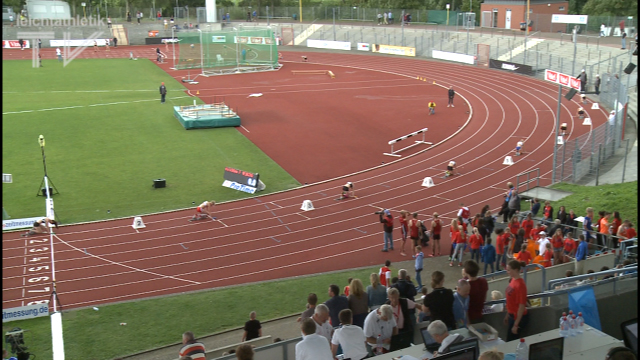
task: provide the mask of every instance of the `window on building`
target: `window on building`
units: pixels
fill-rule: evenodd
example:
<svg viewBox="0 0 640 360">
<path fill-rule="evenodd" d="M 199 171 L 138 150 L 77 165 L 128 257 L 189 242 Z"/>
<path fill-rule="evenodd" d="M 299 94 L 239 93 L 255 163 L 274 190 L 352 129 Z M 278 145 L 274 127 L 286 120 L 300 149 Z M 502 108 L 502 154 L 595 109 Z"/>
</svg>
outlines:
<svg viewBox="0 0 640 360">
<path fill-rule="evenodd" d="M 565 9 L 565 7 L 564 6 L 560 6 L 559 9 L 559 11 L 564 11 Z"/>
</svg>

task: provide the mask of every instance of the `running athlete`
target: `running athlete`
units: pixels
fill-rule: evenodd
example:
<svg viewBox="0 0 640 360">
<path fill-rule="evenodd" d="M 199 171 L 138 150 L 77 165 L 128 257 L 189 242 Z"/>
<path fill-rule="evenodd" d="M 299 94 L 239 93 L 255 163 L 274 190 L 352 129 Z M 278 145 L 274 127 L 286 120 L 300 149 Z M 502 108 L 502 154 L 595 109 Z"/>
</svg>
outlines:
<svg viewBox="0 0 640 360">
<path fill-rule="evenodd" d="M 215 219 L 217 218 L 211 216 L 210 212 L 211 208 L 215 205 L 215 201 L 211 200 L 213 201 L 205 201 L 196 208 L 196 214 L 189 220 L 191 221 L 204 219 L 208 217 L 212 217 L 210 218 Z"/>
<path fill-rule="evenodd" d="M 447 177 L 455 175 L 456 162 L 452 160 L 448 163 L 447 170 L 445 173 L 445 177 Z"/>
</svg>

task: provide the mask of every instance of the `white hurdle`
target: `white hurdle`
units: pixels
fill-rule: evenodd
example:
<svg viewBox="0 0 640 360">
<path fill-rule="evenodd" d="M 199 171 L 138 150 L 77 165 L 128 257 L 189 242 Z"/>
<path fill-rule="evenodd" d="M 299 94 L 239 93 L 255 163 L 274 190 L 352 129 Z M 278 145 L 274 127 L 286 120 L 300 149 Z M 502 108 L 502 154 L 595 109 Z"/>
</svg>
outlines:
<svg viewBox="0 0 640 360">
<path fill-rule="evenodd" d="M 411 148 L 420 144 L 427 144 L 432 145 L 432 142 L 425 142 L 425 134 L 428 129 L 425 128 L 401 137 L 390 141 L 388 143 L 391 147 L 391 153 L 382 153 L 385 155 L 397 157 L 402 157 L 398 153 L 404 150 Z M 394 151 L 394 144 L 401 141 L 413 136 L 417 135 L 422 134 L 422 141 L 415 141 L 415 143 L 403 148 Z"/>
</svg>

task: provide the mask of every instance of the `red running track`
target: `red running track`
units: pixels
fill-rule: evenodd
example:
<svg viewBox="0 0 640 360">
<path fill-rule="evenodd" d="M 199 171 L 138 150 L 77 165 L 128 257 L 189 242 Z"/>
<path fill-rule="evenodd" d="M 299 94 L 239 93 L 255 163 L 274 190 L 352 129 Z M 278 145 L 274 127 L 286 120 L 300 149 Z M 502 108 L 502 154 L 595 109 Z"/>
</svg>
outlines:
<svg viewBox="0 0 640 360">
<path fill-rule="evenodd" d="M 403 209 L 421 214 L 420 219 L 429 219 L 432 212 L 437 211 L 447 220 L 451 219 L 462 200 L 474 213 L 487 203 L 494 209 L 501 204 L 505 181 L 514 180 L 516 174 L 540 167 L 543 186 L 550 184 L 557 87 L 548 83 L 504 72 L 451 64 L 389 57 L 327 54 L 314 54 L 309 60 L 315 64 L 388 72 L 391 68 L 396 76 L 413 78 L 420 76 L 454 86 L 458 94 L 466 98 L 474 112 L 467 125 L 450 138 L 414 155 L 347 177 L 356 185 L 358 199 L 334 201 L 344 178 L 336 179 L 270 195 L 217 205 L 215 211 L 220 220 L 188 223 L 191 210 L 144 216 L 146 227 L 138 233 L 131 228 L 132 218 L 60 228 L 54 239 L 57 288 L 60 299 L 67 309 L 251 282 L 378 264 L 388 258 L 392 261 L 406 260 L 399 254 L 400 231 L 395 229 L 396 251 L 381 254 L 382 230 L 374 211 L 389 207 L 396 216 Z M 51 281 L 48 237 L 20 238 L 17 233 L 3 234 L 3 308 L 48 300 Z M 592 130 L 573 117 L 579 104 L 563 100 L 561 121 L 569 124 L 568 140 Z M 526 138 L 524 155 L 516 158 L 513 166 L 501 165 L 505 156 L 511 155 L 518 138 Z M 447 162 L 455 158 L 462 174 L 445 180 L 440 178 Z M 595 127 L 607 120 L 603 110 L 587 110 Z M 445 114 L 448 109 L 442 103 L 436 111 L 446 127 L 451 120 Z M 299 210 L 303 200 L 312 200 L 316 210 L 306 212 Z M 434 188 L 421 187 L 422 180 L 428 176 L 435 180 Z M 442 241 L 443 254 L 450 245 L 446 232 Z"/>
</svg>

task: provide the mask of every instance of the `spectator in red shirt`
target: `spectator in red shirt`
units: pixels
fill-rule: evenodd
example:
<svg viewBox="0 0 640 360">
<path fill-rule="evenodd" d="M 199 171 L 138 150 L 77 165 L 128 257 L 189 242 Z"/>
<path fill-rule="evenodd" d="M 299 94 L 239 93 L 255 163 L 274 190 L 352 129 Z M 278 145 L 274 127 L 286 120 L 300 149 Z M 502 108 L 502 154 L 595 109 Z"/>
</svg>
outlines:
<svg viewBox="0 0 640 360">
<path fill-rule="evenodd" d="M 514 251 L 512 247 L 514 243 L 514 234 L 512 234 L 510 229 L 511 228 L 507 227 L 504 230 L 504 235 L 505 251 L 504 251 L 506 255 L 505 259 L 503 259 L 503 263 L 506 268 L 506 257 L 512 258 L 513 256 L 513 251 Z"/>
<path fill-rule="evenodd" d="M 436 247 L 437 249 L 437 256 L 441 255 L 440 251 L 440 244 L 442 224 L 441 220 L 437 217 L 440 215 L 436 212 L 434 212 L 432 221 L 431 226 L 431 230 L 433 243 L 432 252 L 432 258 L 436 253 Z"/>
<path fill-rule="evenodd" d="M 453 266 L 453 263 L 457 257 L 459 263 L 458 266 L 462 266 L 462 259 L 465 243 L 466 245 L 466 234 L 463 233 L 463 226 L 459 224 L 457 232 L 452 233 L 452 244 L 455 244 L 455 250 L 451 260 L 449 266 Z"/>
<path fill-rule="evenodd" d="M 451 243 L 451 248 L 450 252 L 449 261 L 453 261 L 453 255 L 455 247 L 454 238 L 454 233 L 459 231 L 458 228 L 459 225 L 457 219 L 452 219 L 451 225 L 450 228 L 450 234 L 452 242 Z"/>
<path fill-rule="evenodd" d="M 522 221 L 521 226 L 525 231 L 525 238 L 530 238 L 531 236 L 531 232 L 533 229 L 534 224 L 533 222 L 531 213 L 528 213 L 525 219 Z"/>
<path fill-rule="evenodd" d="M 562 229 L 558 228 L 555 233 L 552 237 L 551 239 L 551 243 L 553 248 L 553 252 L 554 264 L 560 264 L 562 261 L 562 255 L 564 242 L 563 241 Z"/>
<path fill-rule="evenodd" d="M 550 242 L 546 244 L 546 250 L 544 254 L 543 253 L 544 260 L 542 264 L 545 268 L 548 267 L 550 267 L 552 264 L 552 260 L 554 256 L 554 252 L 551 251 L 552 247 Z"/>
<path fill-rule="evenodd" d="M 637 237 L 637 233 L 636 232 L 634 228 L 633 230 L 633 224 L 629 221 L 627 221 L 626 238 L 628 239 L 632 239 Z"/>
<path fill-rule="evenodd" d="M 349 296 L 350 292 L 350 285 L 353 279 L 352 277 L 349 277 L 347 283 L 349 284 L 345 286 L 343 290 L 344 296 Z"/>
<path fill-rule="evenodd" d="M 469 304 L 468 313 L 469 323 L 472 324 L 482 322 L 482 312 L 488 289 L 488 283 L 486 279 L 477 277 L 480 268 L 477 262 L 473 260 L 466 260 L 463 265 L 462 275 L 467 278 L 471 287 L 469 294 Z"/>
<path fill-rule="evenodd" d="M 520 227 L 520 225 L 518 221 L 518 217 L 517 216 L 513 216 L 510 221 L 508 226 L 511 232 L 511 234 L 517 234 L 518 230 Z"/>
<path fill-rule="evenodd" d="M 504 319 L 505 325 L 508 325 L 507 342 L 521 338 L 522 329 L 527 326 L 529 319 L 526 307 L 527 299 L 527 291 L 526 284 L 520 276 L 521 265 L 519 261 L 515 260 L 511 260 L 507 265 L 506 270 L 511 278 L 510 282 L 505 291 L 506 297 L 506 303 L 507 313 Z"/>
<path fill-rule="evenodd" d="M 413 244 L 412 249 L 413 257 L 415 257 L 415 248 L 419 243 L 419 239 L 420 235 L 419 226 L 421 222 L 417 218 L 419 213 L 413 213 L 413 218 L 407 221 L 409 231 L 409 235 L 412 240 Z M 404 252 L 404 240 L 403 242 L 401 255 L 405 255 Z"/>
<path fill-rule="evenodd" d="M 471 259 L 476 261 L 477 262 L 481 261 L 480 260 L 480 248 L 483 244 L 484 243 L 482 238 L 477 227 L 474 227 L 472 231 L 473 231 L 473 233 L 470 238 L 469 241 L 471 252 Z"/>
<path fill-rule="evenodd" d="M 545 205 L 543 209 L 543 219 L 548 223 L 554 222 L 553 221 L 553 208 L 550 204 L 550 201 L 546 200 L 548 201 L 545 201 Z"/>
<path fill-rule="evenodd" d="M 405 210 L 401 210 L 400 213 L 399 221 L 401 230 L 402 242 L 401 249 L 401 253 L 399 253 L 403 256 L 406 256 L 406 253 L 404 252 L 406 240 L 409 231 L 408 224 L 407 215 L 409 215 L 409 213 Z"/>
<path fill-rule="evenodd" d="M 391 285 L 390 282 L 391 275 L 390 268 L 389 268 L 391 263 L 390 260 L 386 260 L 384 265 L 379 271 L 380 280 L 380 284 L 383 286 L 388 287 Z"/>
<path fill-rule="evenodd" d="M 517 254 L 516 258 L 525 265 L 531 264 L 532 258 L 530 253 L 527 249 L 527 244 L 522 244 L 520 252 Z"/>
<path fill-rule="evenodd" d="M 613 237 L 613 244 L 614 248 L 618 248 L 619 246 L 619 238 L 618 240 L 617 235 L 619 227 L 621 226 L 622 222 L 620 215 L 618 211 L 614 211 L 613 214 L 613 218 L 610 225 L 609 232 L 612 236 L 616 236 L 616 237 Z"/>
<path fill-rule="evenodd" d="M 567 256 L 573 257 L 575 253 L 576 247 L 575 240 L 572 239 L 572 235 L 568 234 L 564 241 L 564 254 Z"/>
<path fill-rule="evenodd" d="M 504 236 L 504 230 L 499 228 L 495 229 L 496 241 L 496 272 L 501 270 L 500 269 L 500 264 L 505 261 L 502 261 L 505 255 L 504 251 L 505 249 Z"/>
</svg>

